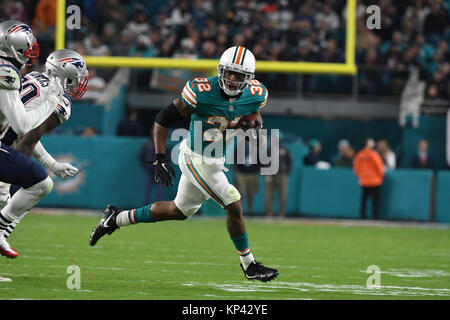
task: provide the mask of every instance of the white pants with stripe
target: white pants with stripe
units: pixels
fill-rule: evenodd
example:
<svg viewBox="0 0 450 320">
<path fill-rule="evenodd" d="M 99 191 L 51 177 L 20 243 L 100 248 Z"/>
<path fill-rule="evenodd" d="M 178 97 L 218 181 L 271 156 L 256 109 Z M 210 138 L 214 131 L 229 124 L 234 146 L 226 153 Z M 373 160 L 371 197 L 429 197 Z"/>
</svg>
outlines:
<svg viewBox="0 0 450 320">
<path fill-rule="evenodd" d="M 180 143 L 179 166 L 182 173 L 180 180 L 176 197 L 174 201 L 178 209 L 185 215 L 189 217 L 196 213 L 201 206 L 203 202 L 211 198 L 223 207 L 240 200 L 241 196 L 237 189 L 229 182 L 223 170 L 225 157 L 218 158 L 204 157 L 195 153 L 188 147 L 186 139 Z"/>
</svg>

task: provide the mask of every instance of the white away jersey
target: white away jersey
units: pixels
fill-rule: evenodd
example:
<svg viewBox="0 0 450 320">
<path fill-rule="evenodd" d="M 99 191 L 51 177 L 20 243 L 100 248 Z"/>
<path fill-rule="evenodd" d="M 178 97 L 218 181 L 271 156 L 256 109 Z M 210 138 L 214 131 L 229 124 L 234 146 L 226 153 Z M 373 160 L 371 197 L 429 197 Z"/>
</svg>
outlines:
<svg viewBox="0 0 450 320">
<path fill-rule="evenodd" d="M 49 96 L 53 96 L 56 100 L 59 97 L 53 91 L 52 84 L 49 79 L 45 74 L 37 72 L 31 72 L 23 77 L 22 82 L 21 100 L 27 111 L 30 111 L 41 108 L 43 104 L 47 102 Z M 69 97 L 65 94 L 60 97 L 57 107 L 54 112 L 58 117 L 61 123 L 65 122 L 69 119 L 71 112 L 71 102 Z M 39 124 L 46 120 L 46 119 L 40 119 Z"/>
<path fill-rule="evenodd" d="M 71 113 L 71 103 L 70 98 L 66 95 L 61 95 L 62 89 L 61 85 L 56 83 L 54 79 L 50 79 L 44 74 L 37 72 L 31 72 L 23 77 L 21 83 L 20 99 L 27 114 L 32 121 L 23 126 L 24 130 L 22 131 L 25 133 L 38 126 L 48 118 L 53 112 L 57 115 L 61 123 L 67 121 Z M 5 118 L 0 124 L 0 140 L 10 127 L 10 123 Z"/>
</svg>

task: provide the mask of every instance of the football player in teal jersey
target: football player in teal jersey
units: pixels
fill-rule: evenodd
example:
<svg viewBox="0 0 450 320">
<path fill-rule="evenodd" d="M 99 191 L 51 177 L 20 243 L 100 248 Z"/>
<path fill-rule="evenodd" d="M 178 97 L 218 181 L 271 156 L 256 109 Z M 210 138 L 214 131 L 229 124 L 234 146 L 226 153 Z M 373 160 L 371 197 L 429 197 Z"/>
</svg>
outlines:
<svg viewBox="0 0 450 320">
<path fill-rule="evenodd" d="M 154 130 L 156 158 L 153 164 L 155 168 L 155 179 L 167 187 L 172 186 L 175 173 L 166 154 L 166 141 L 168 134 L 168 127 L 182 119 L 190 117 L 189 136 L 181 142 L 178 162 L 182 173 L 178 187 L 177 195 L 173 201 L 161 201 L 139 208 L 122 211 L 112 205 L 108 205 L 104 211 L 104 215 L 90 237 L 90 245 L 94 246 L 100 238 L 106 234 L 111 234 L 120 227 L 143 222 L 156 222 L 168 220 L 185 220 L 197 212 L 203 202 L 212 197 L 226 212 L 226 222 L 227 230 L 241 260 L 241 267 L 247 279 L 251 280 L 270 281 L 278 275 L 278 270 L 263 266 L 260 262 L 256 262 L 250 248 L 242 212 L 241 196 L 238 191 L 228 180 L 224 172 L 226 143 L 230 140 L 230 129 L 249 129 L 248 122 L 240 121 L 242 117 L 250 115 L 255 118 L 255 129 L 262 129 L 262 119 L 259 110 L 267 104 L 268 92 L 262 83 L 254 79 L 255 67 L 255 58 L 251 51 L 244 47 L 235 46 L 228 49 L 222 54 L 218 68 L 218 76 L 209 78 L 196 78 L 187 82 L 181 93 L 181 97 L 176 99 L 156 116 Z"/>
</svg>

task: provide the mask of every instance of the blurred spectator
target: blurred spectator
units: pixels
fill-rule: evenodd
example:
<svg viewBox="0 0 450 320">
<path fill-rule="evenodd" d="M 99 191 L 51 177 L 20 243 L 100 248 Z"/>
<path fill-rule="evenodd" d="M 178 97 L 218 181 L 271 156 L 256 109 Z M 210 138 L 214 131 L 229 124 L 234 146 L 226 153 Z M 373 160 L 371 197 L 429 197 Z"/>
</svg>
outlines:
<svg viewBox="0 0 450 320">
<path fill-rule="evenodd" d="M 95 68 L 89 68 L 89 76 L 90 78 L 88 84 L 88 88 L 86 92 L 81 99 L 86 100 L 93 100 L 98 99 L 101 95 L 106 85 L 106 83 L 104 79 L 98 76 Z"/>
<path fill-rule="evenodd" d="M 84 45 L 86 52 L 87 55 L 98 56 L 105 56 L 109 55 L 109 49 L 107 45 L 101 43 L 101 42 L 97 35 L 93 34 L 92 34 L 84 40 Z"/>
<path fill-rule="evenodd" d="M 350 145 L 349 141 L 345 139 L 342 139 L 338 141 L 337 148 L 337 152 L 336 154 L 332 156 L 331 161 L 332 164 L 335 164 L 336 160 L 341 156 L 344 154 L 346 147 L 347 149 Z"/>
<path fill-rule="evenodd" d="M 344 153 L 343 156 L 338 159 L 337 160 L 335 165 L 337 166 L 335 167 L 343 167 L 352 168 L 355 152 L 353 148 L 354 147 L 348 146 L 350 147 L 346 148 Z"/>
<path fill-rule="evenodd" d="M 7 0 L 2 3 L 4 16 L 8 20 L 18 20 L 27 23 L 29 23 L 24 4 L 20 2 L 12 0 Z"/>
<path fill-rule="evenodd" d="M 330 39 L 326 41 L 325 49 L 321 50 L 321 61 L 324 62 L 335 62 L 333 63 L 343 62 L 343 56 L 341 52 L 337 47 L 337 43 L 334 39 Z"/>
<path fill-rule="evenodd" d="M 297 54 L 298 58 L 296 58 L 300 61 L 305 61 L 305 62 L 314 60 L 315 52 L 313 51 L 313 47 L 311 39 L 307 38 L 300 41 L 298 47 Z"/>
<path fill-rule="evenodd" d="M 379 154 L 373 150 L 375 146 L 375 141 L 371 138 L 367 138 L 363 149 L 356 154 L 353 167 L 355 175 L 358 177 L 358 182 L 362 189 L 361 210 L 361 218 L 366 220 L 366 204 L 369 197 L 372 197 L 372 214 L 374 219 L 378 219 L 379 215 L 379 210 L 381 191 L 381 186 L 383 182 L 385 169 L 384 168 L 383 160 Z"/>
<path fill-rule="evenodd" d="M 39 30 L 44 30 L 49 27 L 54 27 L 56 23 L 56 1 L 52 0 L 40 0 L 36 8 L 36 13 L 33 22 L 33 31 L 35 30 L 34 27 L 39 26 Z"/>
<path fill-rule="evenodd" d="M 148 204 L 162 199 L 163 189 L 162 184 L 156 183 L 154 177 L 154 169 L 153 162 L 155 159 L 155 148 L 152 134 L 153 130 L 151 129 L 149 138 L 146 142 L 142 147 L 139 154 L 139 159 L 142 167 L 145 173 L 146 178 L 145 179 L 144 204 Z M 156 197 L 152 197 L 153 193 L 156 188 Z"/>
<path fill-rule="evenodd" d="M 289 177 L 292 167 L 292 158 L 289 149 L 285 146 L 283 142 L 281 133 L 280 132 L 279 149 L 279 170 L 277 174 L 273 175 L 269 175 L 265 176 L 265 195 L 266 215 L 270 217 L 273 216 L 273 205 L 274 191 L 278 190 L 279 207 L 278 217 L 284 217 L 286 213 L 286 206 Z M 268 156 L 270 156 L 270 147 L 268 150 Z"/>
<path fill-rule="evenodd" d="M 148 23 L 148 19 L 146 14 L 144 10 L 144 6 L 139 3 L 135 3 L 133 14 L 134 20 L 130 21 L 126 26 L 125 31 L 129 34 L 134 38 L 142 34 L 148 34 L 150 31 L 150 26 Z"/>
<path fill-rule="evenodd" d="M 155 56 L 155 49 L 152 44 L 152 42 L 149 36 L 145 34 L 141 34 L 137 36 L 135 45 L 131 47 L 131 48 L 128 55 L 130 56 L 141 57 L 151 57 Z"/>
<path fill-rule="evenodd" d="M 85 128 L 81 134 L 82 137 L 84 137 L 88 138 L 93 137 L 97 135 L 96 132 L 94 128 L 90 126 L 89 126 L 85 127 Z"/>
<path fill-rule="evenodd" d="M 138 117 L 138 112 L 136 111 L 130 111 L 127 116 L 127 118 L 120 122 L 118 126 L 117 133 L 118 136 L 143 136 L 143 127 L 141 123 L 139 122 Z"/>
<path fill-rule="evenodd" d="M 187 59 L 196 59 L 198 58 L 198 54 L 197 54 L 194 42 L 189 38 L 186 38 L 181 41 L 181 47 L 175 52 L 173 56 L 174 58 Z"/>
<path fill-rule="evenodd" d="M 426 99 L 446 99 L 450 98 L 449 94 L 448 93 L 448 81 L 444 76 L 442 71 L 440 70 L 436 70 L 433 75 L 432 79 L 431 79 L 427 82 L 426 93 L 425 92 Z"/>
<path fill-rule="evenodd" d="M 314 166 L 320 161 L 320 157 L 319 156 L 321 152 L 322 148 L 320 141 L 316 139 L 313 139 L 309 141 L 309 152 L 304 159 L 304 164 L 310 166 Z"/>
<path fill-rule="evenodd" d="M 338 15 L 333 9 L 329 3 L 325 3 L 322 8 L 317 14 L 315 18 L 317 23 L 321 24 L 320 23 L 324 22 L 326 26 L 327 31 L 333 31 L 337 29 L 339 27 L 340 23 L 339 17 Z"/>
<path fill-rule="evenodd" d="M 185 24 L 189 21 L 191 17 L 190 10 L 191 9 L 188 1 L 184 0 L 182 0 L 175 6 L 173 8 L 168 18 L 165 22 L 167 25 L 174 26 L 179 26 Z"/>
<path fill-rule="evenodd" d="M 377 142 L 377 151 L 380 155 L 382 159 L 386 169 L 395 169 L 396 167 L 396 158 L 395 153 L 391 150 L 387 140 L 383 139 Z"/>
<path fill-rule="evenodd" d="M 212 41 L 207 41 L 203 43 L 201 49 L 201 58 L 206 59 L 216 59 L 220 57 L 219 53 L 217 52 L 217 48 L 216 44 Z"/>
<path fill-rule="evenodd" d="M 429 8 L 424 6 L 423 1 L 421 0 L 415 0 L 414 2 L 414 6 L 411 6 L 407 8 L 404 16 L 403 17 L 403 21 L 411 21 L 411 22 L 417 33 L 422 33 L 424 29 L 424 24 L 426 16 L 429 14 Z"/>
<path fill-rule="evenodd" d="M 113 24 L 116 30 L 121 30 L 125 27 L 127 18 L 125 6 L 118 0 L 107 0 L 103 1 L 99 1 L 98 3 L 100 18 L 102 22 L 102 25 L 109 24 Z"/>
<path fill-rule="evenodd" d="M 336 154 L 333 158 L 332 163 L 337 167 L 346 167 L 351 168 L 353 165 L 353 161 L 354 151 L 347 139 L 343 139 L 338 142 L 338 154 Z"/>
<path fill-rule="evenodd" d="M 423 139 L 420 139 L 418 143 L 418 151 L 417 153 L 414 157 L 412 161 L 412 167 L 418 169 L 434 169 L 434 163 L 432 157 L 428 153 L 428 144 L 427 140 Z"/>
<path fill-rule="evenodd" d="M 444 34 L 445 29 L 448 27 L 450 22 L 448 16 L 448 11 L 442 5 L 441 1 L 432 1 L 430 5 L 430 12 L 425 19 L 424 32 L 428 34 L 432 37 L 435 37 L 436 35 L 440 35 Z"/>
</svg>

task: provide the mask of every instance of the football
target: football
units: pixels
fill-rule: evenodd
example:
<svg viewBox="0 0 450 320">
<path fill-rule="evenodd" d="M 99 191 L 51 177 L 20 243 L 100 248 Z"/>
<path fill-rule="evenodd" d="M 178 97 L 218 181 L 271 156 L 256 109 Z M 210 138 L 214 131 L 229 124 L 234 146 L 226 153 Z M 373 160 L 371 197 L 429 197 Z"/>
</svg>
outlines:
<svg viewBox="0 0 450 320">
<path fill-rule="evenodd" d="M 239 128 L 246 130 L 247 129 L 251 128 L 255 128 L 257 125 L 257 120 L 255 115 L 246 115 L 239 119 L 238 123 L 236 127 Z"/>
</svg>

